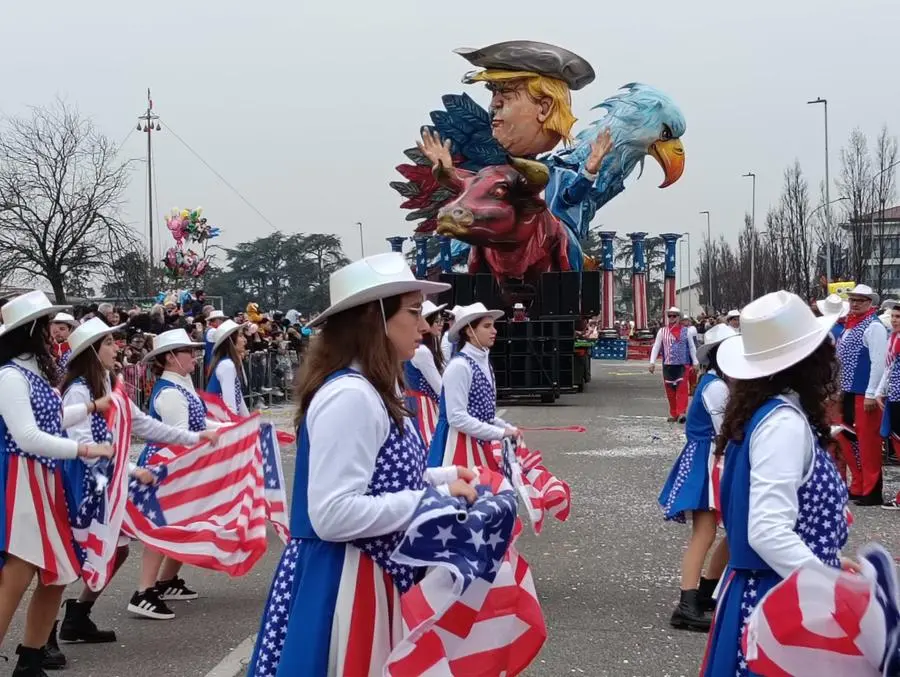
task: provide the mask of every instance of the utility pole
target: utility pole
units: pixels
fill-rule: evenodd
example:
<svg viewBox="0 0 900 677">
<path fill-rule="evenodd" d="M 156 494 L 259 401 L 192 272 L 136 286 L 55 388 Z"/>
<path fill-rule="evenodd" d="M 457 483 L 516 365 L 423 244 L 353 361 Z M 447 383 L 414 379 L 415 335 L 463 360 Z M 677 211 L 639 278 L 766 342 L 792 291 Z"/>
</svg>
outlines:
<svg viewBox="0 0 900 677">
<path fill-rule="evenodd" d="M 832 267 L 831 252 L 832 230 L 830 190 L 829 163 L 828 128 L 828 111 L 827 100 L 819 96 L 816 100 L 808 101 L 807 104 L 823 104 L 824 108 L 825 159 L 825 216 L 827 224 L 826 229 L 826 296 L 827 294 L 828 286 L 832 281 Z"/>
<path fill-rule="evenodd" d="M 153 113 L 153 104 L 149 87 L 147 93 L 147 108 L 145 113 L 138 118 L 137 130 L 147 133 L 147 173 L 148 207 L 149 253 L 150 277 L 152 281 L 155 262 L 154 241 L 154 220 L 153 197 L 152 164 L 152 132 L 161 130 L 159 116 Z"/>
<path fill-rule="evenodd" d="M 752 204 L 751 227 L 750 265 L 750 296 L 749 303 L 755 299 L 754 293 L 755 273 L 755 247 L 756 237 L 755 220 L 756 198 L 756 173 L 749 172 L 742 177 L 752 177 Z"/>
<path fill-rule="evenodd" d="M 713 295 L 712 252 L 713 253 L 711 236 L 710 211 L 704 210 L 699 213 L 706 216 L 707 224 L 707 228 L 708 250 L 707 255 L 708 277 L 708 310 L 710 314 L 714 312 Z"/>
<path fill-rule="evenodd" d="M 365 257 L 364 245 L 363 236 L 363 222 L 357 222 L 356 224 L 359 229 L 359 235 L 361 254 L 361 258 Z"/>
</svg>

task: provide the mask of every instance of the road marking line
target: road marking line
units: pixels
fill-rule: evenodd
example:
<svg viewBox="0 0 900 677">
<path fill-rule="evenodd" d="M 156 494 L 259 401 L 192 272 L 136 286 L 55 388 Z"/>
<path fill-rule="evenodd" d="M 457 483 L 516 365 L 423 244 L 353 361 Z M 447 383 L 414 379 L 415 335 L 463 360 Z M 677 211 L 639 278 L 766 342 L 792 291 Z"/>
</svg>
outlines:
<svg viewBox="0 0 900 677">
<path fill-rule="evenodd" d="M 245 673 L 247 669 L 247 663 L 252 653 L 257 635 L 253 634 L 245 639 L 234 649 L 226 655 L 224 659 L 209 672 L 204 677 L 236 677 Z"/>
</svg>

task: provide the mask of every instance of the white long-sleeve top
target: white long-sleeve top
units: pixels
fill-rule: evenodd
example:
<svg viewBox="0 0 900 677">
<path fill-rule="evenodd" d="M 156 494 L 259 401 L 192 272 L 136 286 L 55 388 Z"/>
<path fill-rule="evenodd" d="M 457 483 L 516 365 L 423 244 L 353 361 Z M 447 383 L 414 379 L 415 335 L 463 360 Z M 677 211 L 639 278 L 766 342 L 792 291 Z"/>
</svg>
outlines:
<svg viewBox="0 0 900 677">
<path fill-rule="evenodd" d="M 467 360 L 455 356 L 446 367 L 443 377 L 443 388 L 448 422 L 450 426 L 476 439 L 488 441 L 502 439 L 508 424 L 497 416 L 490 422 L 483 422 L 475 418 L 468 413 L 469 394 L 473 379 L 472 369 Z M 489 359 L 489 352 L 467 343 L 461 352 L 472 358 L 491 383 L 495 386 Z"/>
<path fill-rule="evenodd" d="M 452 345 L 449 336 L 449 332 L 445 332 L 441 339 L 440 346 L 441 350 L 444 360 L 445 365 L 449 363 L 451 359 L 452 355 Z"/>
<path fill-rule="evenodd" d="M 870 372 L 865 394 L 865 398 L 875 398 L 881 380 L 886 371 L 885 367 L 888 339 L 888 331 L 877 317 L 866 329 L 863 335 L 863 343 L 868 348 L 870 360 Z"/>
<path fill-rule="evenodd" d="M 13 368 L 0 369 L 0 413 L 13 439 L 23 452 L 50 458 L 76 458 L 79 443 L 75 440 L 46 433 L 37 426 L 30 400 L 30 384 L 26 377 Z M 63 409 L 62 426 L 65 430 L 80 421 L 88 418 L 88 404 L 78 404 Z M 40 376 L 41 372 L 36 359 L 30 356 L 12 360 L 15 364 Z"/>
<path fill-rule="evenodd" d="M 133 402 L 129 400 L 132 417 L 132 433 L 146 440 L 188 446 L 197 444 L 200 440 L 198 433 L 190 431 L 185 427 L 179 428 L 168 425 L 149 416 L 139 409 Z M 87 405 L 93 399 L 87 385 L 82 383 L 75 383 L 68 388 L 63 397 L 63 403 L 65 407 L 82 404 Z M 89 416 L 66 429 L 67 436 L 79 443 L 90 444 L 95 443 L 91 430 L 91 420 Z M 105 381 L 107 394 L 109 390 L 108 381 Z"/>
<path fill-rule="evenodd" d="M 234 362 L 230 359 L 221 359 L 216 366 L 215 373 L 220 385 L 222 392 L 222 397 L 226 405 L 232 413 L 245 417 L 249 415 L 249 411 L 243 397 L 238 398 L 236 388 L 237 371 Z M 238 401 L 238 406 L 235 410 L 235 402 Z"/>
<path fill-rule="evenodd" d="M 814 471 L 814 440 L 812 432 L 795 395 L 779 397 L 793 406 L 777 408 L 758 424 L 750 439 L 750 483 L 748 529 L 748 544 L 778 575 L 784 578 L 801 566 L 819 560 L 794 530 L 799 512 L 799 489 Z"/>
<path fill-rule="evenodd" d="M 441 391 L 442 383 L 442 378 L 435 363 L 434 356 L 426 345 L 420 345 L 416 350 L 411 361 L 412 365 L 416 367 L 422 374 L 435 393 L 439 395 Z"/>
<path fill-rule="evenodd" d="M 404 490 L 372 496 L 366 494 L 374 472 L 378 453 L 388 438 L 390 427 L 388 412 L 376 390 L 365 378 L 348 376 L 335 379 L 322 387 L 313 397 L 305 418 L 309 439 L 309 460 L 307 496 L 310 521 L 316 533 L 323 540 L 341 542 L 384 535 L 406 529 L 425 490 Z M 447 494 L 446 484 L 458 478 L 455 466 L 425 470 L 425 481 Z M 405 434 L 417 435 L 411 419 L 407 419 Z"/>
<path fill-rule="evenodd" d="M 729 396 L 729 389 L 727 384 L 721 379 L 717 379 L 712 381 L 703 389 L 702 400 L 704 406 L 711 418 L 716 435 L 720 434 L 726 408 Z"/>
<path fill-rule="evenodd" d="M 691 363 L 695 366 L 699 364 L 696 352 L 696 330 L 693 326 L 686 329 L 682 327 L 682 331 L 686 331 L 686 342 L 688 346 Z M 664 332 L 661 328 L 656 335 L 649 360 L 652 365 L 656 362 L 662 350 L 663 342 L 663 336 Z M 690 330 L 693 329 L 693 337 Z"/>
<path fill-rule="evenodd" d="M 174 388 L 166 388 L 157 395 L 154 404 L 155 409 L 162 421 L 170 426 L 187 430 L 189 426 L 189 407 L 188 402 L 184 395 Z M 190 393 L 197 393 L 189 376 L 183 376 L 168 370 L 163 372 L 161 378 L 177 384 L 181 386 Z M 206 418 L 207 429 L 215 429 L 228 424 L 219 422 Z"/>
</svg>

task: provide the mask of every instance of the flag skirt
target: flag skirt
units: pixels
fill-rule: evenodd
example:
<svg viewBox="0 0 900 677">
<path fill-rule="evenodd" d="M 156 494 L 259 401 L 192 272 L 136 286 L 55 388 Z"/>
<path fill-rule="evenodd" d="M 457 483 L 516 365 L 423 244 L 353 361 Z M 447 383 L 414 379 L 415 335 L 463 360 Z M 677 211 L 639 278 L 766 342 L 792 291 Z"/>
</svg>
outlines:
<svg viewBox="0 0 900 677">
<path fill-rule="evenodd" d="M 247 675 L 251 677 L 270 675 L 277 677 L 363 677 L 381 674 L 392 649 L 401 640 L 402 632 L 399 593 L 391 577 L 367 555 L 351 544 L 327 542 L 311 539 L 292 539 L 285 549 L 273 579 Z"/>
<path fill-rule="evenodd" d="M 417 427 L 424 442 L 426 449 L 430 446 L 438 421 L 438 403 L 426 394 L 418 391 L 408 390 L 407 395 L 413 402 L 415 407 Z"/>
<path fill-rule="evenodd" d="M 743 630 L 752 612 L 763 597 L 782 580 L 774 571 L 733 570 L 729 567 L 723 576 L 726 582 L 718 598 L 714 620 L 710 630 L 706 652 L 701 669 L 700 677 L 720 677 L 724 675 L 740 677 L 752 677 L 757 674 L 748 670 L 742 645 Z"/>
<path fill-rule="evenodd" d="M 479 440 L 451 427 L 445 417 L 440 417 L 430 447 L 428 461 L 428 467 L 439 467 L 453 465 L 463 466 L 469 468 L 481 466 L 496 470 L 500 470 L 492 450 L 492 442 Z"/>
<path fill-rule="evenodd" d="M 14 556 L 37 567 L 41 583 L 45 585 L 65 585 L 76 581 L 80 574 L 80 566 L 70 526 L 63 473 L 59 464 L 54 470 L 32 458 L 14 453 L 1 453 L 0 458 L 0 552 Z"/>
<path fill-rule="evenodd" d="M 658 501 L 664 512 L 665 519 L 684 523 L 686 518 L 686 513 L 697 510 L 710 510 L 715 508 L 710 489 L 710 477 L 709 462 L 713 452 L 712 442 L 710 438 L 688 440 L 675 462 L 659 496 Z"/>
</svg>

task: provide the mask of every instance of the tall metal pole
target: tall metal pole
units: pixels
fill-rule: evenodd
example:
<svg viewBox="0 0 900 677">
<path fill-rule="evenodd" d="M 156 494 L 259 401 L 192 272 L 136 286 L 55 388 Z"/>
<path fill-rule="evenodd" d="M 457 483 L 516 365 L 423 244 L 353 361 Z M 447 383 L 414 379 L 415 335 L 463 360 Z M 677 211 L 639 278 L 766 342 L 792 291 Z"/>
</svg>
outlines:
<svg viewBox="0 0 900 677">
<path fill-rule="evenodd" d="M 752 178 L 752 201 L 750 247 L 750 301 L 754 300 L 755 280 L 755 247 L 756 237 L 755 220 L 756 198 L 756 173 L 749 172 L 743 176 Z"/>
<path fill-rule="evenodd" d="M 708 250 L 707 254 L 708 278 L 708 298 L 709 312 L 714 312 L 713 297 L 713 285 L 712 262 L 712 245 L 711 236 L 710 211 L 706 210 L 700 212 L 700 214 L 706 214 L 707 228 Z"/>
<path fill-rule="evenodd" d="M 153 183 L 152 176 L 152 135 L 154 131 L 160 131 L 159 116 L 153 113 L 153 104 L 149 87 L 147 93 L 147 108 L 144 114 L 138 117 L 137 130 L 147 133 L 147 165 L 148 213 L 149 247 L 149 268 L 151 280 L 153 275 L 155 262 L 154 241 Z"/>
<path fill-rule="evenodd" d="M 691 271 L 691 248 L 690 233 L 685 232 L 681 234 L 686 239 L 681 241 L 685 243 L 687 251 L 687 281 L 685 286 L 683 279 L 683 288 L 687 288 L 688 298 L 688 312 L 689 316 L 693 317 L 692 306 Z"/>
<path fill-rule="evenodd" d="M 362 222 L 357 222 L 356 225 L 358 226 L 359 230 L 360 247 L 361 251 L 361 257 L 364 258 L 365 256 L 363 237 L 363 226 Z"/>
<path fill-rule="evenodd" d="M 825 208 L 826 220 L 826 293 L 827 291 L 827 285 L 831 283 L 832 279 L 832 257 L 831 253 L 832 229 L 830 191 L 829 158 L 828 129 L 828 110 L 827 99 L 819 97 L 815 100 L 806 102 L 809 104 L 823 104 L 824 108 L 825 159 L 825 200 L 826 204 Z"/>
</svg>

